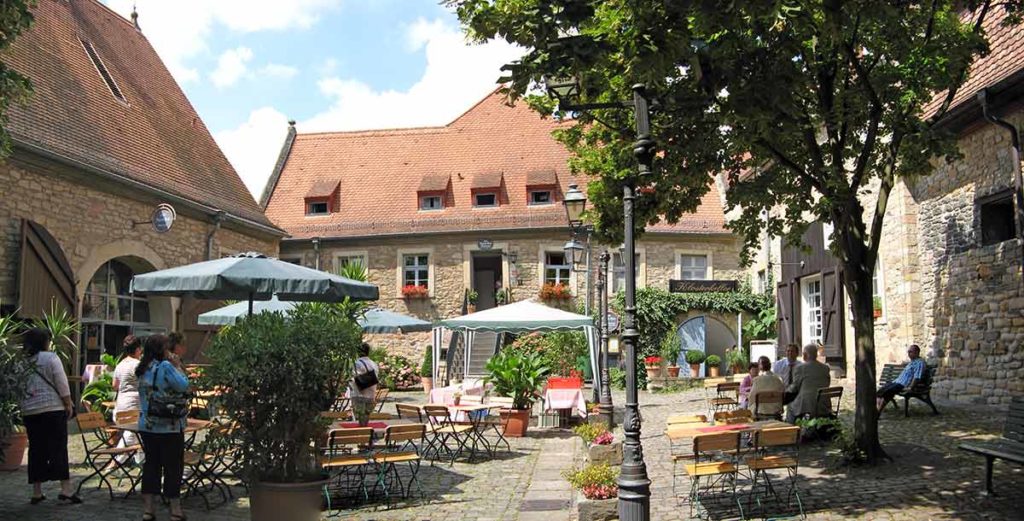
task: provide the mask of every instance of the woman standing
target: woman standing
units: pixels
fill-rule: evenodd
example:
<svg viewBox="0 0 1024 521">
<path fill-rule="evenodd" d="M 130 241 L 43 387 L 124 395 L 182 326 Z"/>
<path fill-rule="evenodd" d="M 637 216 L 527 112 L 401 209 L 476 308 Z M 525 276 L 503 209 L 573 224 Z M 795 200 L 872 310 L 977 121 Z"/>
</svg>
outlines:
<svg viewBox="0 0 1024 521">
<path fill-rule="evenodd" d="M 33 328 L 26 332 L 23 339 L 24 353 L 33 363 L 33 372 L 28 381 L 27 396 L 21 401 L 20 406 L 28 439 L 28 480 L 33 486 L 31 504 L 35 505 L 46 499 L 41 488 L 43 482 L 59 480 L 62 489 L 58 496 L 59 501 L 77 504 L 82 502 L 72 487 L 69 474 L 67 422 L 73 410 L 69 387 L 63 366 L 57 354 L 49 351 L 51 336 L 45 329 Z"/>
<path fill-rule="evenodd" d="M 370 346 L 365 342 L 360 345 L 359 357 L 355 362 L 354 366 L 353 377 L 349 385 L 349 396 L 354 417 L 360 426 L 366 426 L 369 421 L 369 417 L 374 408 L 379 368 L 375 362 L 369 358 Z"/>
<path fill-rule="evenodd" d="M 165 359 L 169 341 L 165 335 L 152 335 L 145 339 L 142 358 L 135 372 L 138 382 L 141 404 L 139 422 L 139 431 L 146 458 L 143 466 L 142 493 L 144 508 L 143 521 L 155 520 L 153 496 L 161 493 L 161 478 L 163 482 L 162 496 L 169 501 L 172 521 L 182 521 L 186 519 L 181 509 L 180 492 L 183 469 L 185 414 L 178 416 L 168 413 L 163 404 L 179 401 L 187 413 L 187 401 L 182 398 L 190 383 L 185 375 Z"/>
<path fill-rule="evenodd" d="M 142 342 L 133 335 L 128 335 L 123 342 L 124 357 L 115 368 L 113 378 L 113 387 L 117 392 L 114 409 L 115 420 L 120 412 L 137 411 L 141 408 L 136 370 L 139 364 L 142 353 Z M 124 431 L 118 447 L 137 445 L 139 443 L 136 433 L 129 431 Z M 143 461 L 142 454 L 136 454 L 136 461 L 140 463 Z M 120 462 L 125 460 L 124 456 L 118 456 Z"/>
</svg>

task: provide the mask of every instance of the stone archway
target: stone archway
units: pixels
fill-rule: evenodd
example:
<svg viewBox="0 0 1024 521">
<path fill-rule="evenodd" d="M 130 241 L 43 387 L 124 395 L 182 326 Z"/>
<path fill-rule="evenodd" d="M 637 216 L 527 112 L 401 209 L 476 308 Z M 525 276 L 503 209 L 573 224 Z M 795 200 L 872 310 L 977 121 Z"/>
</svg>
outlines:
<svg viewBox="0 0 1024 521">
<path fill-rule="evenodd" d="M 678 364 L 685 367 L 685 350 L 693 348 L 703 351 L 708 355 L 718 355 L 724 362 L 726 350 L 736 345 L 738 336 L 735 330 L 724 320 L 717 315 L 692 313 L 685 315 L 676 328 L 678 334 L 683 345 Z M 700 376 L 704 376 L 706 368 L 702 364 Z"/>
</svg>

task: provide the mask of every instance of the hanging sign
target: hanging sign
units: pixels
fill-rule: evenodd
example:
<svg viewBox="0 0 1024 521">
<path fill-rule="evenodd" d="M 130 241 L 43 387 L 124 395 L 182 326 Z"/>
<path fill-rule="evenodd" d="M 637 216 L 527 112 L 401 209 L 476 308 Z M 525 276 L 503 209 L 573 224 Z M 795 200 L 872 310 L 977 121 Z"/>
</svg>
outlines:
<svg viewBox="0 0 1024 521">
<path fill-rule="evenodd" d="M 164 233 L 170 230 L 176 217 L 176 212 L 171 205 L 165 203 L 157 206 L 152 215 L 151 220 L 152 225 L 157 233 Z"/>
<path fill-rule="evenodd" d="M 671 279 L 669 282 L 669 291 L 672 293 L 692 293 L 715 292 L 729 292 L 738 290 L 738 281 L 734 280 L 681 280 Z"/>
<path fill-rule="evenodd" d="M 618 315 L 613 312 L 608 312 L 606 315 L 606 321 L 609 332 L 618 330 L 620 323 L 620 319 Z"/>
</svg>

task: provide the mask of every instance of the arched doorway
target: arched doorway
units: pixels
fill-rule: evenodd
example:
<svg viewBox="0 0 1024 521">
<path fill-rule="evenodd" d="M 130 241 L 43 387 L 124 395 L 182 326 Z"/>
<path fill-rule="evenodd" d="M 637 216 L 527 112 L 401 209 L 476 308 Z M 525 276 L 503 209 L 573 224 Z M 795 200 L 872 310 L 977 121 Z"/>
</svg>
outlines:
<svg viewBox="0 0 1024 521">
<path fill-rule="evenodd" d="M 82 348 L 83 364 L 98 364 L 103 353 L 119 356 L 123 339 L 130 334 L 141 336 L 166 331 L 163 326 L 154 324 L 154 310 L 147 298 L 132 295 L 130 291 L 131 278 L 136 274 L 154 270 L 151 264 L 139 257 L 125 256 L 112 259 L 100 265 L 87 283 L 82 301 Z"/>
<path fill-rule="evenodd" d="M 703 351 L 708 355 L 717 355 L 724 360 L 726 351 L 737 344 L 737 336 L 721 319 L 708 315 L 703 315 L 690 318 L 679 325 L 677 329 L 681 344 L 680 358 L 676 363 L 682 367 L 687 367 L 685 356 L 687 350 L 698 350 Z M 705 377 L 706 368 L 703 363 L 700 370 L 700 376 Z"/>
</svg>

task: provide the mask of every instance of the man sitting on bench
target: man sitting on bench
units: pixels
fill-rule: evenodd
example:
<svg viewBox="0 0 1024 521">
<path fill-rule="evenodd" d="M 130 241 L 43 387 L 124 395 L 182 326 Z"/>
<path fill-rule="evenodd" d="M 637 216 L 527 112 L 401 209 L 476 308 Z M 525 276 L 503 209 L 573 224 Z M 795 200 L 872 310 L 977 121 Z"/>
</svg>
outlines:
<svg viewBox="0 0 1024 521">
<path fill-rule="evenodd" d="M 912 389 L 915 384 L 921 380 L 926 369 L 926 364 L 924 360 L 920 358 L 920 347 L 913 343 L 908 349 L 908 356 L 911 360 L 904 368 L 899 376 L 890 383 L 878 389 L 876 401 L 879 414 L 888 403 L 894 400 L 895 396 L 906 389 Z"/>
</svg>

